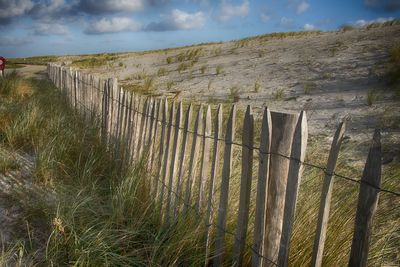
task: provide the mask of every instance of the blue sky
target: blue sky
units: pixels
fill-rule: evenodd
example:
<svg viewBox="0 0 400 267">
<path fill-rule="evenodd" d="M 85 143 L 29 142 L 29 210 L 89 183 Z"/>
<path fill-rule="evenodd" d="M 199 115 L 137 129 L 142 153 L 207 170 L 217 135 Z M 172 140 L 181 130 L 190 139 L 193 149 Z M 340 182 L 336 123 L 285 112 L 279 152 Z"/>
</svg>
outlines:
<svg viewBox="0 0 400 267">
<path fill-rule="evenodd" d="M 229 40 L 273 32 L 311 30 L 333 30 L 344 24 L 352 24 L 356 26 L 362 26 L 372 22 L 389 20 L 400 17 L 400 0 L 262 0 L 91 0 L 0 0 L 0 55 L 7 57 L 19 57 L 41 55 L 87 54 L 92 53 L 130 51 L 139 51 L 179 46 L 197 43 Z"/>
</svg>

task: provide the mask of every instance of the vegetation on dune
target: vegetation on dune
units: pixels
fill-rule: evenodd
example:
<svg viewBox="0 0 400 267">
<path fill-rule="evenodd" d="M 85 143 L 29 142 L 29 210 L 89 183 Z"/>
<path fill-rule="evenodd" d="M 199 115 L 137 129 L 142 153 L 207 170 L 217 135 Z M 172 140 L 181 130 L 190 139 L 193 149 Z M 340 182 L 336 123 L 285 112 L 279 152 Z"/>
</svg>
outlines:
<svg viewBox="0 0 400 267">
<path fill-rule="evenodd" d="M 0 124 L 0 145 L 15 150 L 21 149 L 36 156 L 36 163 L 33 180 L 38 186 L 55 192 L 54 202 L 48 201 L 45 195 L 37 195 L 35 200 L 21 199 L 27 212 L 27 218 L 29 239 L 16 240 L 14 244 L 8 244 L 4 247 L 0 257 L 0 262 L 9 264 L 29 261 L 31 265 L 60 266 L 64 265 L 85 266 L 145 266 L 200 265 L 204 258 L 197 221 L 188 219 L 170 227 L 162 227 L 149 191 L 148 176 L 141 164 L 128 168 L 121 169 L 118 156 L 109 153 L 100 140 L 97 121 L 93 120 L 82 120 L 68 105 L 64 98 L 48 81 L 28 81 L 35 91 L 32 96 L 23 98 L 17 97 L 9 91 L 1 102 L 0 119 L 8 122 Z M 35 237 L 39 235 L 38 229 L 32 230 L 32 220 L 40 218 L 47 238 L 40 243 Z M 18 168 L 8 164 L 4 168 Z"/>
<path fill-rule="evenodd" d="M 23 150 L 36 156 L 36 164 L 33 178 L 38 187 L 55 192 L 54 201 L 48 201 L 45 195 L 37 195 L 35 201 L 25 198 L 21 200 L 28 212 L 27 223 L 32 226 L 34 220 L 40 218 L 43 233 L 48 236 L 42 241 L 35 239 L 36 231 L 30 232 L 31 239 L 18 240 L 4 248 L 0 258 L 0 262 L 21 261 L 28 259 L 35 265 L 116 266 L 201 266 L 204 259 L 204 229 L 203 220 L 193 213 L 178 219 L 177 223 L 168 227 L 160 224 L 157 203 L 150 195 L 149 182 L 152 178 L 144 168 L 145 160 L 140 161 L 137 165 L 120 169 L 119 156 L 112 153 L 102 144 L 96 120 L 84 120 L 69 107 L 64 97 L 49 82 L 29 80 L 34 92 L 31 96 L 21 96 L 14 93 L 15 86 L 8 87 L 2 79 L 1 85 L 2 99 L 0 113 L 0 145 L 15 150 Z M 342 266 L 347 264 L 350 248 L 359 185 L 345 180 L 335 179 L 332 207 L 323 264 L 330 266 Z M 323 172 L 306 167 L 301 184 L 291 244 L 290 265 L 299 266 L 309 265 L 322 182 Z M 400 239 L 397 234 L 400 230 L 400 199 L 388 194 L 381 193 L 371 244 L 369 265 L 376 266 L 382 263 L 399 264 L 396 254 Z M 343 145 L 337 172 L 350 177 L 359 177 L 361 172 L 348 164 L 355 150 L 354 143 L 348 142 Z M 327 154 L 320 146 L 321 140 L 311 138 L 306 161 L 324 166 Z M 383 169 L 382 187 L 396 191 L 400 165 L 396 162 Z M 236 166 L 231 179 L 231 203 L 237 203 L 240 174 Z M 235 232 L 236 214 L 231 213 L 228 218 L 227 230 Z M 232 251 L 233 237 L 228 235 L 226 250 Z M 246 250 L 244 265 L 250 262 L 251 250 Z M 19 168 L 6 161 L 3 169 Z M 16 85 L 19 78 L 14 74 L 7 79 L 14 79 Z M 238 92 L 237 88 L 232 87 L 232 96 Z M 253 235 L 250 229 L 248 237 L 249 243 Z M 241 158 L 237 156 L 234 168 Z M 239 111 L 238 120 L 243 118 Z"/>
<path fill-rule="evenodd" d="M 39 64 L 46 64 L 50 62 L 55 62 L 59 60 L 59 58 L 58 56 L 50 55 L 48 56 L 39 56 L 20 58 L 12 58 L 8 59 L 8 63 L 22 63 Z"/>
<path fill-rule="evenodd" d="M 388 79 L 389 85 L 393 87 L 397 96 L 400 96 L 400 46 L 397 46 L 392 48 L 389 52 L 390 56 L 390 65 L 388 73 Z"/>
</svg>

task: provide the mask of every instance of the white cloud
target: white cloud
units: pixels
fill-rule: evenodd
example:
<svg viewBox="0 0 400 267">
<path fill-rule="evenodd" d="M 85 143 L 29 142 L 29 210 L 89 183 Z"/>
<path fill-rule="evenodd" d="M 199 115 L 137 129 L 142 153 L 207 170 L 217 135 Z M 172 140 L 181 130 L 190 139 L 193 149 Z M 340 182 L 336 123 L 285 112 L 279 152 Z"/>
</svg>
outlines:
<svg viewBox="0 0 400 267">
<path fill-rule="evenodd" d="M 264 12 L 263 11 L 260 15 L 260 17 L 261 21 L 265 23 L 269 21 L 271 18 L 272 17 L 268 14 Z"/>
<path fill-rule="evenodd" d="M 382 23 L 393 20 L 395 19 L 393 17 L 383 18 L 382 17 L 374 20 L 363 20 L 365 19 L 357 20 L 355 23 L 356 26 L 361 27 L 366 26 L 370 24 L 377 23 Z"/>
<path fill-rule="evenodd" d="M 286 17 L 282 17 L 280 21 L 279 26 L 285 28 L 292 28 L 294 26 L 294 22 L 293 19 L 288 18 Z"/>
<path fill-rule="evenodd" d="M 222 0 L 218 17 L 218 20 L 225 22 L 229 20 L 234 17 L 245 17 L 248 15 L 249 11 L 249 2 L 248 0 L 244 0 L 242 4 L 240 5 L 236 5 L 236 6 L 229 3 L 224 0 Z"/>
<path fill-rule="evenodd" d="M 306 31 L 312 31 L 316 29 L 316 27 L 314 25 L 310 24 L 309 25 L 308 23 L 304 25 L 303 29 Z"/>
<path fill-rule="evenodd" d="M 90 34 L 98 34 L 115 33 L 120 32 L 137 31 L 141 29 L 142 25 L 139 23 L 130 18 L 124 17 L 116 17 L 109 19 L 103 18 L 90 24 L 88 28 L 85 31 L 85 33 Z"/>
<path fill-rule="evenodd" d="M 203 13 L 202 12 L 190 13 L 186 13 L 186 12 L 176 9 L 172 11 L 172 16 L 171 18 L 174 23 L 174 25 L 176 25 L 178 29 L 188 30 L 192 29 L 196 29 L 200 28 L 204 25 L 205 21 L 205 17 Z"/>
<path fill-rule="evenodd" d="M 183 30 L 189 30 L 202 28 L 205 24 L 206 18 L 203 12 L 188 13 L 177 9 L 175 9 L 169 14 L 161 16 L 161 22 L 156 22 L 150 23 L 146 28 L 147 31 L 162 31 Z"/>
<path fill-rule="evenodd" d="M 0 22 L 8 22 L 15 17 L 23 15 L 30 11 L 33 8 L 34 4 L 31 0 L 0 0 Z"/>
<path fill-rule="evenodd" d="M 66 27 L 60 24 L 53 24 L 43 23 L 39 23 L 35 25 L 34 29 L 34 33 L 37 35 L 67 35 L 68 33 L 68 31 Z"/>
<path fill-rule="evenodd" d="M 297 15 L 298 14 L 300 14 L 306 12 L 308 10 L 310 6 L 307 2 L 303 1 L 299 3 L 298 4 L 296 8 Z"/>
</svg>

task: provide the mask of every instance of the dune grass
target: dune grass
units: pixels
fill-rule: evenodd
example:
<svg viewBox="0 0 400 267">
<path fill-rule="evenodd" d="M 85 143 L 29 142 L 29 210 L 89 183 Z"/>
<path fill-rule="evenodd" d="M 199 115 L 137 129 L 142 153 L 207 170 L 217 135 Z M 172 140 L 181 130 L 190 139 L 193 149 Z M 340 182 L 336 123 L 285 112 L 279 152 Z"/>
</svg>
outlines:
<svg viewBox="0 0 400 267">
<path fill-rule="evenodd" d="M 17 98 L 10 93 L 4 96 L 5 101 L 1 103 L 0 120 L 8 120 L 0 125 L 0 145 L 16 150 L 23 150 L 35 156 L 36 162 L 33 179 L 38 186 L 54 191 L 56 196 L 54 202 L 48 202 L 45 198 L 37 200 L 29 206 L 32 216 L 42 216 L 44 225 L 49 234 L 44 243 L 36 246 L 46 251 L 39 257 L 33 255 L 39 254 L 29 244 L 30 240 L 17 240 L 5 248 L 0 257 L 1 262 L 22 262 L 28 258 L 32 258 L 32 265 L 57 266 L 71 265 L 78 266 L 163 266 L 195 264 L 199 265 L 202 260 L 199 243 L 198 227 L 196 221 L 179 223 L 170 227 L 161 227 L 158 214 L 154 208 L 155 204 L 149 193 L 147 174 L 141 164 L 121 169 L 118 161 L 118 157 L 109 152 L 101 142 L 97 122 L 93 120 L 85 121 L 70 108 L 64 98 L 49 82 L 30 80 L 34 93 L 31 97 Z M 43 207 L 32 207 L 38 203 L 46 203 Z"/>
<path fill-rule="evenodd" d="M 85 120 L 69 107 L 65 98 L 47 81 L 26 80 L 32 87 L 33 95 L 23 97 L 12 94 L 14 88 L 3 90 L 0 113 L 0 145 L 15 150 L 22 150 L 35 156 L 36 162 L 33 179 L 38 186 L 55 193 L 52 202 L 44 195 L 33 201 L 25 201 L 28 222 L 36 217 L 41 218 L 43 231 L 47 235 L 42 243 L 30 245 L 36 239 L 18 240 L 6 246 L 1 254 L 0 263 L 31 261 L 31 265 L 58 266 L 70 265 L 77 266 L 201 266 L 204 259 L 204 227 L 200 218 L 193 214 L 178 218 L 178 222 L 167 227 L 159 222 L 158 203 L 150 196 L 149 181 L 153 179 L 144 167 L 145 159 L 133 166 L 120 167 L 120 158 L 102 144 L 96 119 Z M 344 180 L 336 179 L 334 189 L 331 214 L 324 256 L 324 266 L 346 266 L 349 254 L 359 185 Z M 323 175 L 321 171 L 306 167 L 301 184 L 291 244 L 290 265 L 301 266 L 310 264 L 312 247 Z M 399 264 L 398 249 L 400 242 L 400 199 L 383 193 L 380 199 L 371 242 L 369 266 Z M 352 177 L 360 177 L 362 168 L 355 168 L 348 162 L 353 158 L 365 158 L 365 150 L 348 141 L 343 146 L 337 172 Z M 398 178 L 400 174 L 400 165 L 396 162 L 384 167 L 381 187 L 398 191 Z M 320 146 L 321 139 L 311 138 L 306 160 L 322 166 L 326 163 L 327 151 Z M 238 202 L 239 168 L 235 168 L 231 179 L 230 200 L 234 203 Z M 236 223 L 235 205 L 231 206 L 226 230 L 234 232 Z M 227 256 L 232 252 L 233 241 L 232 236 L 227 236 Z M 251 250 L 246 249 L 244 264 L 250 263 Z M 252 207 L 249 228 L 252 228 L 254 207 Z M 249 230 L 247 243 L 251 244 L 253 233 Z M 234 168 L 241 158 L 235 156 Z M 253 184 L 252 194 L 256 193 Z M 238 120 L 243 119 L 239 113 Z M 37 231 L 30 234 L 35 236 Z"/>
</svg>

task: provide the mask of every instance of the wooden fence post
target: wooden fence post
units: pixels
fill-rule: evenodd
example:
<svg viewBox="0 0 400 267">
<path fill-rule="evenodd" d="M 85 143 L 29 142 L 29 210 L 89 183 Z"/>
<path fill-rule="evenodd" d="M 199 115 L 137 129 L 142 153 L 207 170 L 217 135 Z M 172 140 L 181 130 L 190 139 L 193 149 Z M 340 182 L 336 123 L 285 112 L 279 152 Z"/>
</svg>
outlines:
<svg viewBox="0 0 400 267">
<path fill-rule="evenodd" d="M 181 199 L 181 193 L 183 184 L 184 168 L 186 155 L 186 151 L 188 142 L 188 132 L 192 117 L 192 104 L 190 104 L 186 113 L 183 132 L 183 137 L 180 155 L 178 173 L 176 185 L 176 193 L 177 195 L 175 199 L 174 208 L 173 206 L 174 212 L 174 217 L 176 218 L 180 207 Z"/>
<path fill-rule="evenodd" d="M 148 98 L 146 98 L 143 108 L 141 116 L 140 129 L 138 133 L 139 135 L 138 144 L 135 157 L 135 160 L 138 161 L 140 160 L 142 155 L 142 151 L 144 144 L 143 144 L 145 136 L 145 128 L 146 116 L 148 109 L 149 104 L 150 106 L 150 99 Z"/>
<path fill-rule="evenodd" d="M 182 108 L 182 102 L 180 102 L 177 111 L 175 121 L 175 131 L 173 144 L 172 149 L 171 161 L 170 168 L 168 186 L 168 193 L 166 207 L 166 216 L 165 223 L 167 226 L 170 222 L 171 214 L 171 200 L 172 202 L 174 198 L 172 195 L 174 180 L 176 173 L 176 167 L 177 151 L 179 154 L 179 146 L 181 133 L 180 128 L 181 128 Z"/>
<path fill-rule="evenodd" d="M 158 126 L 160 118 L 160 112 L 162 109 L 162 99 L 159 99 L 157 103 L 157 107 L 154 120 L 154 131 L 152 139 L 152 143 L 150 149 L 150 156 L 151 154 L 150 161 L 150 173 L 153 174 L 153 168 L 156 155 L 157 154 L 153 151 L 156 151 L 157 148 L 156 143 L 157 145 Z M 158 155 L 161 156 L 161 154 Z"/>
<path fill-rule="evenodd" d="M 345 124 L 343 121 L 339 126 L 335 133 L 331 146 L 328 159 L 326 173 L 324 179 L 321 195 L 317 226 L 314 242 L 311 266 L 315 267 L 319 267 L 321 266 L 328 223 L 330 208 L 332 193 L 334 182 L 333 175 L 336 165 L 340 150 L 341 144 L 343 140 L 345 129 Z"/>
<path fill-rule="evenodd" d="M 255 219 L 254 223 L 252 263 L 252 267 L 257 267 L 261 265 L 262 246 L 262 242 L 264 235 L 265 216 L 266 204 L 266 195 L 268 191 L 269 171 L 270 158 L 271 136 L 272 127 L 270 110 L 267 108 L 265 108 L 263 116 L 260 146 L 259 166 L 257 187 L 256 204 Z"/>
<path fill-rule="evenodd" d="M 163 108 L 160 108 L 162 115 L 161 130 L 159 142 L 159 152 L 157 166 L 157 170 L 154 177 L 154 184 L 155 184 L 154 188 L 153 197 L 156 198 L 158 193 L 158 188 L 159 180 L 162 176 L 162 161 L 164 157 L 165 149 L 164 151 L 166 125 L 168 110 L 168 102 L 165 98 Z"/>
<path fill-rule="evenodd" d="M 288 158 L 290 155 L 294 133 L 298 119 L 298 114 L 294 114 L 271 112 L 272 124 L 271 156 L 270 159 L 270 173 L 267 197 L 266 221 L 264 233 L 263 252 L 263 266 L 276 266 L 278 258 L 279 249 L 282 230 L 285 200 L 286 188 L 288 177 L 290 160 Z"/>
<path fill-rule="evenodd" d="M 183 213 L 186 214 L 189 207 L 190 209 L 191 206 L 190 202 L 191 196 L 192 188 L 196 181 L 195 180 L 196 168 L 198 149 L 198 138 L 200 125 L 202 120 L 203 110 L 203 106 L 201 105 L 198 112 L 195 123 L 193 134 L 193 138 L 190 158 L 189 165 L 189 171 L 187 180 L 185 196 L 184 201 Z"/>
<path fill-rule="evenodd" d="M 208 105 L 205 118 L 203 132 L 203 143 L 201 160 L 200 173 L 200 187 L 198 191 L 198 196 L 199 194 L 197 206 L 200 213 L 202 212 L 204 206 L 205 192 L 205 188 L 207 180 L 207 175 L 209 167 L 210 142 L 211 134 L 211 109 L 209 105 Z"/>
<path fill-rule="evenodd" d="M 291 151 L 288 177 L 285 200 L 284 213 L 281 238 L 278 259 L 278 266 L 288 266 L 290 237 L 292 232 L 295 209 L 299 187 L 300 185 L 303 168 L 303 162 L 305 157 L 307 144 L 308 135 L 307 120 L 305 111 L 302 111 L 298 120 L 294 134 Z"/>
<path fill-rule="evenodd" d="M 349 263 L 348 266 L 365 267 L 367 266 L 369 247 L 369 242 L 372 230 L 373 222 L 373 218 L 375 214 L 378 203 L 380 189 L 381 175 L 381 137 L 380 130 L 376 129 L 374 133 L 372 144 L 370 148 L 367 160 L 361 180 L 360 189 L 358 200 L 356 218 Z"/>
<path fill-rule="evenodd" d="M 233 266 L 242 266 L 243 256 L 245 249 L 249 214 L 251 185 L 253 166 L 253 152 L 254 120 L 250 104 L 246 110 L 243 127 L 242 142 L 242 158 L 240 191 L 239 206 L 235 241 L 234 245 L 233 260 Z"/>
<path fill-rule="evenodd" d="M 172 134 L 173 123 L 173 119 L 175 115 L 175 102 L 173 102 L 172 105 L 170 114 L 168 122 L 168 130 L 165 148 L 164 153 L 163 163 L 162 176 L 161 174 L 162 179 L 161 183 L 160 204 L 161 208 L 160 213 L 160 218 L 162 221 L 163 217 L 163 208 L 164 194 L 166 185 L 165 182 L 166 178 L 168 175 L 168 167 L 170 164 L 170 154 L 169 152 L 171 144 Z"/>
<path fill-rule="evenodd" d="M 234 141 L 235 131 L 236 105 L 233 105 L 230 114 L 228 121 L 225 139 L 224 160 L 223 166 L 222 175 L 220 198 L 217 223 L 215 247 L 215 254 L 214 265 L 218 267 L 218 266 L 222 266 L 224 257 L 225 243 L 225 230 L 227 215 L 228 201 L 229 185 L 229 181 L 231 177 L 232 165 L 232 160 L 233 146 L 232 142 Z"/>
<path fill-rule="evenodd" d="M 219 164 L 219 139 L 221 138 L 222 124 L 222 106 L 221 103 L 218 107 L 216 119 L 214 128 L 213 149 L 211 172 L 210 178 L 209 191 L 207 203 L 207 208 L 205 220 L 206 228 L 206 244 L 205 263 L 205 267 L 209 265 L 210 258 L 209 260 L 211 238 L 211 234 L 213 218 L 214 208 L 213 209 L 215 191 L 215 187 L 217 171 L 217 168 Z"/>
</svg>

